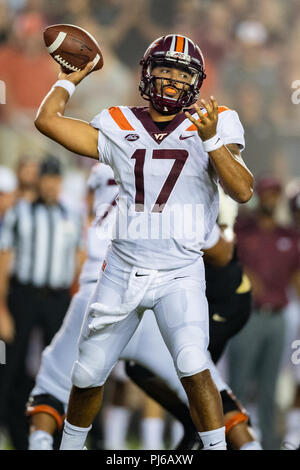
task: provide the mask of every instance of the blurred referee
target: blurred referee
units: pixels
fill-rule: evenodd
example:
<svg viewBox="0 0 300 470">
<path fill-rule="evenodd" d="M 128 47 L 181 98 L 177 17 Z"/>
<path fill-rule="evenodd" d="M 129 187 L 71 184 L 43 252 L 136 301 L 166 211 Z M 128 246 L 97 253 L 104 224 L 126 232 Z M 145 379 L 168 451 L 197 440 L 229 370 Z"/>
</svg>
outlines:
<svg viewBox="0 0 300 470">
<path fill-rule="evenodd" d="M 7 342 L 6 355 L 6 364 L 0 367 L 0 420 L 9 432 L 14 448 L 19 449 L 27 449 L 27 433 L 24 412 L 26 400 L 32 384 L 31 380 L 26 372 L 25 361 L 31 332 L 36 325 L 42 330 L 45 346 L 49 343 L 61 324 L 70 302 L 70 287 L 77 273 L 77 267 L 80 256 L 81 232 L 81 222 L 79 216 L 72 213 L 59 202 L 62 174 L 60 162 L 55 157 L 49 157 L 41 163 L 39 185 L 39 198 L 33 202 L 22 199 L 10 210 L 6 214 L 3 221 L 0 240 L 0 338 Z"/>
</svg>

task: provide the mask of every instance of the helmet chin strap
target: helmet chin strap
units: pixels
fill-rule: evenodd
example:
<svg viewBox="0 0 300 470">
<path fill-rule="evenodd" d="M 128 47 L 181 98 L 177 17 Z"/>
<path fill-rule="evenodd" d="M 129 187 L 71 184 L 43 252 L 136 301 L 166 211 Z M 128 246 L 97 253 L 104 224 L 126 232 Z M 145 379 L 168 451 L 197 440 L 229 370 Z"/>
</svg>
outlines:
<svg viewBox="0 0 300 470">
<path fill-rule="evenodd" d="M 152 86 L 152 91 L 151 95 L 150 100 L 154 108 L 160 113 L 164 115 L 169 115 L 178 114 L 182 110 L 185 105 L 183 104 L 176 107 L 176 102 L 180 102 L 182 96 L 185 92 L 184 88 L 181 89 L 178 97 L 176 100 L 170 97 L 169 98 L 165 97 L 163 92 L 164 86 L 163 84 L 164 78 L 157 77 L 153 77 Z M 160 94 L 157 93 L 156 88 L 156 83 L 155 85 L 156 80 L 161 80 L 160 89 Z M 176 80 L 172 80 L 167 86 L 173 86 L 176 82 L 185 84 L 186 85 L 190 85 Z M 157 95 L 155 96 L 159 99 L 157 101 L 153 95 Z M 168 103 L 169 100 L 171 103 Z M 173 106 L 172 104 L 173 99 Z M 176 86 L 175 87 L 177 90 Z"/>
<path fill-rule="evenodd" d="M 177 114 L 183 109 L 181 108 L 169 110 L 166 105 L 165 107 L 164 105 L 164 109 L 163 109 L 154 102 L 151 100 L 150 100 L 152 104 L 156 111 L 163 115 L 170 116 L 176 114 Z"/>
</svg>

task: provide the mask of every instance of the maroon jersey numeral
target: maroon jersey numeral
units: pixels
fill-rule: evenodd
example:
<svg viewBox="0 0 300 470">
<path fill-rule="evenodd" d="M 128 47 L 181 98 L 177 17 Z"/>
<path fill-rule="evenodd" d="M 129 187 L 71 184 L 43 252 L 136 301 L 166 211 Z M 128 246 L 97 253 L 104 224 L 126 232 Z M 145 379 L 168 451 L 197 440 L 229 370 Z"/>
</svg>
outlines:
<svg viewBox="0 0 300 470">
<path fill-rule="evenodd" d="M 152 212 L 162 212 L 165 206 L 181 172 L 188 157 L 188 152 L 185 150 L 155 149 L 152 155 L 152 159 L 171 159 L 175 160 L 173 165 L 167 178 L 155 202 Z M 137 149 L 131 158 L 136 160 L 134 169 L 135 177 L 136 194 L 135 198 L 136 210 L 141 212 L 144 204 L 144 176 L 143 172 L 145 160 L 146 150 L 144 149 Z"/>
<path fill-rule="evenodd" d="M 137 212 L 142 212 L 144 204 L 144 177 L 143 172 L 145 159 L 146 151 L 145 149 L 137 149 L 131 158 L 136 160 L 134 169 L 135 177 L 135 185 L 136 189 L 135 204 Z"/>
<path fill-rule="evenodd" d="M 162 212 L 165 204 L 166 204 L 173 189 L 182 170 L 188 156 L 188 152 L 185 150 L 173 150 L 164 149 L 160 150 L 153 150 L 153 159 L 175 159 L 174 163 L 166 180 L 157 198 L 152 212 Z"/>
</svg>

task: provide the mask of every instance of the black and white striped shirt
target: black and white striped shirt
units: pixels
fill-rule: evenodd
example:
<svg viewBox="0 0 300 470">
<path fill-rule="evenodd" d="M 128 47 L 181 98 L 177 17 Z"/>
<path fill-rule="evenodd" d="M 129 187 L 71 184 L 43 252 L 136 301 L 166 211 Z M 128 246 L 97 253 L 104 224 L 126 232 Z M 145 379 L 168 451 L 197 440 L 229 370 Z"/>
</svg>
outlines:
<svg viewBox="0 0 300 470">
<path fill-rule="evenodd" d="M 81 244 L 81 221 L 78 215 L 72 213 L 60 204 L 47 205 L 40 201 L 30 203 L 21 199 L 15 206 L 6 213 L 2 225 L 0 239 L 0 251 L 14 249 L 14 260 L 12 276 L 23 284 L 31 284 L 37 287 L 47 287 L 58 289 L 70 287 L 74 277 L 76 265 L 76 252 Z"/>
</svg>

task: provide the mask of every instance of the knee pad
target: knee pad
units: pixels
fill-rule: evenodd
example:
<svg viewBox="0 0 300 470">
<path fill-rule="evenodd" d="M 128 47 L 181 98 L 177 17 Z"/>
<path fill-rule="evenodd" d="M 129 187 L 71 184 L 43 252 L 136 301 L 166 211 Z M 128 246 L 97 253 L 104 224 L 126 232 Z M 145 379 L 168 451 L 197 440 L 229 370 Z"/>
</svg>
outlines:
<svg viewBox="0 0 300 470">
<path fill-rule="evenodd" d="M 101 385 L 105 382 L 106 377 L 103 372 L 107 370 L 106 365 L 106 356 L 105 351 L 99 344 L 99 336 L 95 342 L 90 340 L 85 342 L 79 349 L 79 358 L 75 361 L 72 369 L 71 378 L 73 384 L 79 388 L 86 388 Z M 98 382 L 103 379 L 102 383 Z"/>
<path fill-rule="evenodd" d="M 64 405 L 58 400 L 50 394 L 39 394 L 41 395 L 30 396 L 28 401 L 26 405 L 26 416 L 29 417 L 39 413 L 44 413 L 48 414 L 54 418 L 56 422 L 58 429 L 62 429 L 65 416 L 64 409 Z"/>
<path fill-rule="evenodd" d="M 181 350 L 177 356 L 176 363 L 176 367 L 178 371 L 180 377 L 189 376 L 201 372 L 206 369 L 209 368 L 207 355 L 205 353 L 198 345 L 188 345 L 181 349 Z"/>
<path fill-rule="evenodd" d="M 72 384 L 79 388 L 87 388 L 99 385 L 96 383 L 97 379 L 94 372 L 90 370 L 85 366 L 78 361 L 75 361 L 74 365 L 73 366 L 71 376 Z"/>
</svg>

